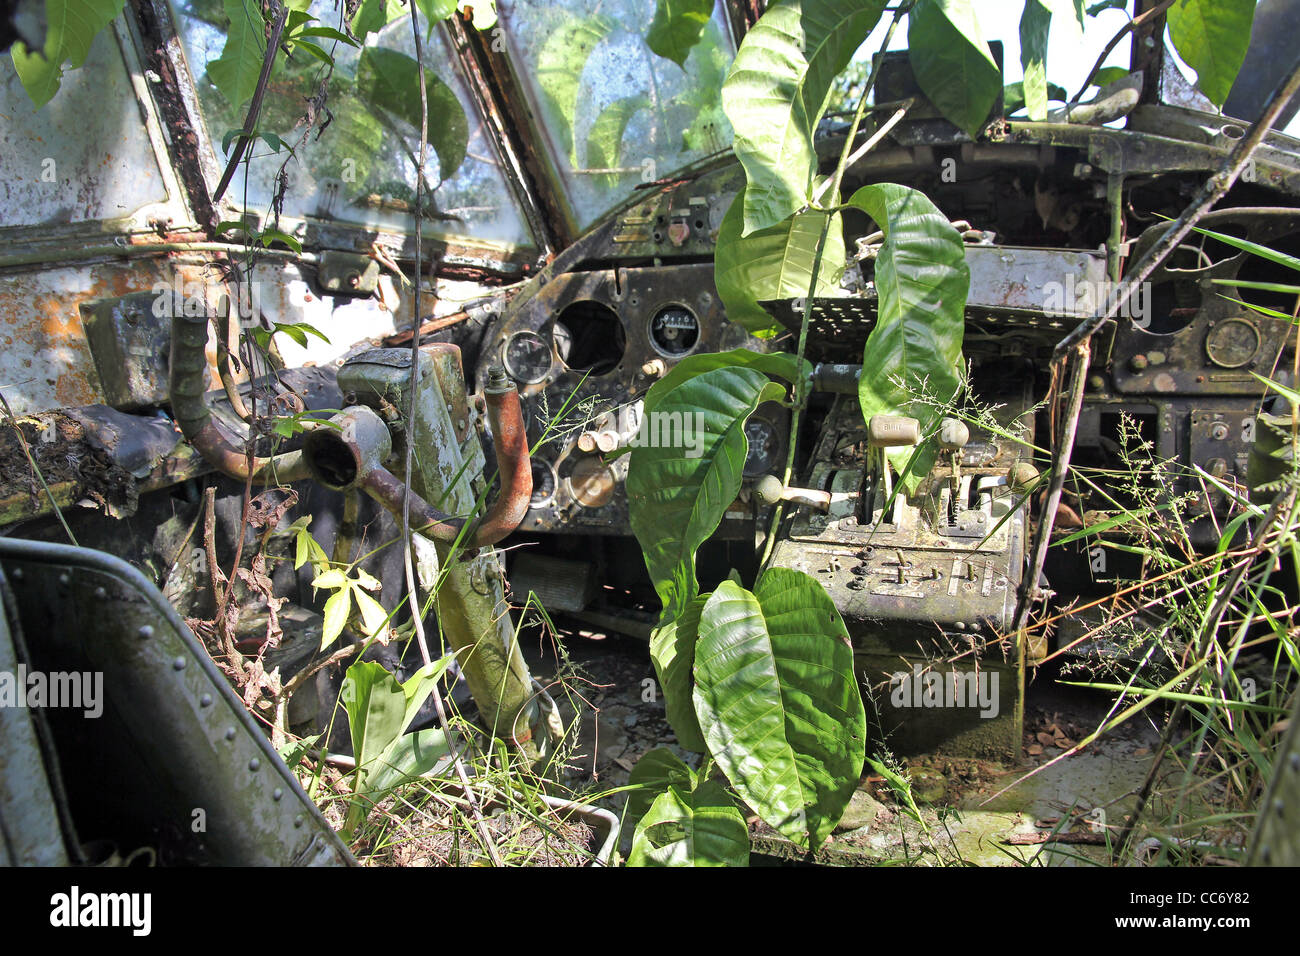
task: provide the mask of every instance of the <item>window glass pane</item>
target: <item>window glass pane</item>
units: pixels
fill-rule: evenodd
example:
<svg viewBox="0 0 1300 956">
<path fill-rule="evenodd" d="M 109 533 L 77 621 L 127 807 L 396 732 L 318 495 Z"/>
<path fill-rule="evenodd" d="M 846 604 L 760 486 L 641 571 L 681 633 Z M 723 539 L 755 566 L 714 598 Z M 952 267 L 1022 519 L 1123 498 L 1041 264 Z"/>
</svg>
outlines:
<svg viewBox="0 0 1300 956">
<path fill-rule="evenodd" d="M 732 133 L 720 106 L 721 83 L 735 54 L 720 4 L 682 65 L 652 52 L 645 39 L 656 12 L 656 0 L 499 0 L 497 7 L 509 53 L 542 128 L 545 144 L 558 170 L 578 226 L 584 227 L 629 195 L 637 183 L 663 177 L 678 168 L 730 146 Z"/>
<path fill-rule="evenodd" d="M 60 91 L 37 112 L 18 78 L 9 55 L 0 55 L 0 174 L 4 178 L 4 226 L 15 226 L 129 219 L 146 206 L 168 197 L 115 34 L 111 26 L 98 34 L 81 69 L 64 69 Z"/>
<path fill-rule="evenodd" d="M 281 53 L 264 102 L 258 128 L 275 134 L 295 150 L 296 160 L 259 140 L 246 180 L 242 168 L 231 183 L 230 194 L 248 208 L 264 213 L 270 208 L 281 168 L 287 178 L 283 214 L 406 231 L 413 229 L 419 124 L 419 95 L 411 25 L 403 6 L 390 4 L 388 14 L 399 18 L 367 37 L 364 51 L 323 37 L 313 38 L 336 62 L 324 102 L 327 124 L 323 132 L 312 131 L 303 143 L 303 113 L 317 103 L 330 70 L 321 60 L 298 48 L 289 59 Z M 422 46 L 426 69 L 434 79 L 429 82 L 430 148 L 426 158 L 425 231 L 456 234 L 533 246 L 501 172 L 498 157 L 458 73 L 440 30 L 435 29 Z M 189 58 L 209 135 L 219 148 L 225 133 L 242 125 L 246 104 L 232 104 L 213 79 L 213 65 L 220 60 L 232 27 L 229 11 L 240 12 L 240 0 L 174 0 L 178 26 Z M 308 9 L 325 27 L 342 30 L 343 5 L 337 0 L 313 0 Z"/>
</svg>

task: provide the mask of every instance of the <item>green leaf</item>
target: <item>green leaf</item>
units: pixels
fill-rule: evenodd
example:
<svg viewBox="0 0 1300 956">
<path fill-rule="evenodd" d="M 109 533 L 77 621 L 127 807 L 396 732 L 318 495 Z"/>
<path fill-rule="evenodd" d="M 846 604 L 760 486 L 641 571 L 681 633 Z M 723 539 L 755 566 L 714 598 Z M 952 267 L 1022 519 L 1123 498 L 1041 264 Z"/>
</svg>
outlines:
<svg viewBox="0 0 1300 956">
<path fill-rule="evenodd" d="M 294 35 L 295 39 L 303 37 L 319 37 L 335 40 L 354 47 L 361 46 L 358 42 L 344 33 L 335 29 L 327 27 L 310 27 L 302 30 Z"/>
<path fill-rule="evenodd" d="M 659 393 L 644 415 L 658 415 L 661 426 L 670 423 L 683 438 L 675 447 L 638 446 L 632 451 L 626 485 L 631 526 L 642 547 L 647 567 L 664 607 L 663 621 L 675 620 L 699 591 L 695 573 L 695 550 L 716 530 L 723 514 L 739 493 L 748 443 L 743 429 L 746 419 L 760 403 L 781 397 L 785 390 L 756 369 L 723 367 L 704 372 L 668 391 Z"/>
<path fill-rule="evenodd" d="M 432 24 L 446 19 L 455 14 L 458 6 L 457 0 L 417 0 L 421 11 L 427 20 Z"/>
<path fill-rule="evenodd" d="M 866 762 L 876 774 L 884 778 L 890 787 L 902 801 L 904 812 L 919 823 L 925 825 L 912 793 L 910 781 L 882 762 L 873 758 L 867 758 Z"/>
<path fill-rule="evenodd" d="M 689 356 L 676 364 L 664 378 L 654 384 L 646 395 L 643 408 L 645 412 L 653 411 L 662 399 L 683 383 L 703 373 L 714 369 L 739 367 L 756 369 L 770 376 L 782 379 L 793 384 L 801 373 L 805 376 L 812 375 L 812 364 L 807 360 L 799 361 L 793 354 L 781 352 L 761 353 L 746 349 L 734 349 L 726 352 L 697 354 Z"/>
<path fill-rule="evenodd" d="M 700 595 L 687 604 L 680 617 L 655 629 L 651 635 L 650 652 L 665 700 L 666 717 L 680 744 L 686 750 L 703 753 L 707 749 L 696 718 L 692 696 L 692 671 L 700 617 L 706 598 Z"/>
<path fill-rule="evenodd" d="M 626 811 L 623 818 L 623 829 L 633 828 L 649 810 L 657 797 L 667 790 L 670 785 L 677 785 L 687 789 L 692 789 L 696 781 L 696 773 L 667 747 L 658 747 L 640 757 L 629 774 L 628 785 L 634 789 L 629 791 Z M 690 696 L 688 685 L 687 692 L 688 701 Z"/>
<path fill-rule="evenodd" d="M 403 684 L 376 662 L 357 662 L 348 668 L 340 696 L 347 711 L 357 771 L 356 792 L 369 793 L 394 785 L 406 777 L 425 772 L 449 752 L 446 739 L 439 733 L 422 732 L 410 738 L 402 737 L 438 680 L 451 664 L 455 655 L 448 655 L 423 667 Z"/>
<path fill-rule="evenodd" d="M 384 110 L 410 125 L 418 133 L 421 124 L 418 65 L 414 59 L 401 52 L 375 47 L 367 47 L 361 52 L 357 81 L 358 94 L 370 105 Z M 468 142 L 468 124 L 463 107 L 455 93 L 429 69 L 425 73 L 428 108 L 428 138 L 438 157 L 440 176 L 444 180 L 452 176 L 463 162 Z"/>
<path fill-rule="evenodd" d="M 1003 92 L 1004 106 L 1004 114 L 1010 116 L 1025 107 L 1023 84 L 1020 80 L 1006 85 Z M 1048 82 L 1047 87 L 1048 99 L 1067 103 L 1069 99 L 1068 91 L 1058 85 Z"/>
<path fill-rule="evenodd" d="M 676 63 L 684 69 L 686 60 L 691 50 L 698 42 L 713 13 L 713 0 L 658 0 L 654 17 L 646 36 L 646 43 L 653 52 Z"/>
<path fill-rule="evenodd" d="M 359 661 L 349 666 L 342 686 L 340 698 L 347 712 L 358 779 L 357 790 L 364 790 L 366 773 L 376 764 L 376 759 L 394 743 L 406 727 L 407 693 L 391 673 L 378 663 Z"/>
<path fill-rule="evenodd" d="M 350 614 L 351 588 L 344 587 L 337 591 L 327 600 L 323 609 L 323 620 L 321 650 L 329 647 L 341 634 L 347 623 Z"/>
<path fill-rule="evenodd" d="M 258 0 L 223 0 L 223 8 L 230 22 L 221 56 L 207 65 L 208 77 L 234 109 L 238 110 L 251 98 L 256 88 L 265 54 L 264 21 Z"/>
<path fill-rule="evenodd" d="M 1195 231 L 1241 250 L 1263 258 L 1269 261 L 1293 270 L 1300 271 L 1300 258 L 1283 253 L 1254 242 L 1200 227 L 1193 227 Z"/>
<path fill-rule="evenodd" d="M 373 636 L 386 625 L 388 618 L 388 613 L 378 601 L 359 587 L 353 586 L 352 590 L 353 596 L 362 619 L 363 627 L 366 636 Z"/>
<path fill-rule="evenodd" d="M 1023 88 L 1024 100 L 1030 120 L 1040 122 L 1046 119 L 1049 92 L 1046 71 L 1046 63 L 1049 33 L 1052 20 L 1052 11 L 1039 0 L 1026 0 L 1019 26 L 1022 66 L 1024 71 Z"/>
<path fill-rule="evenodd" d="M 972 0 L 919 0 L 909 16 L 908 38 L 910 63 L 918 85 L 943 116 L 974 138 L 983 126 L 1002 88 L 1001 74 L 982 36 Z"/>
<path fill-rule="evenodd" d="M 263 230 L 259 237 L 263 247 L 269 247 L 274 242 L 281 242 L 295 252 L 301 252 L 301 243 L 297 238 L 277 229 L 267 227 Z"/>
<path fill-rule="evenodd" d="M 779 224 L 807 205 L 818 163 L 812 137 L 825 110 L 834 79 L 843 70 L 877 22 L 885 5 L 884 0 L 781 0 L 769 8 L 745 36 L 722 89 L 722 105 L 735 133 L 734 150 L 746 173 L 741 236 Z"/>
<path fill-rule="evenodd" d="M 311 749 L 320 738 L 322 734 L 316 734 L 290 742 L 279 748 L 277 752 L 286 765 L 292 769 L 298 765 L 302 759 Z"/>
<path fill-rule="evenodd" d="M 615 100 L 600 113 L 589 130 L 586 147 L 587 167 L 593 169 L 619 167 L 622 153 L 622 142 L 629 122 L 637 112 L 652 107 L 646 95 L 636 95 Z M 617 174 L 607 174 L 597 177 L 604 188 L 611 189 L 617 185 L 619 178 Z"/>
<path fill-rule="evenodd" d="M 811 272 L 817 243 L 828 215 L 818 210 L 807 210 L 777 224 L 742 236 L 744 196 L 752 186 L 747 186 L 733 201 L 721 223 L 715 253 L 715 284 L 729 320 L 754 333 L 772 328 L 775 320 L 758 302 L 807 296 L 811 283 Z M 844 269 L 846 256 L 840 216 L 836 214 L 827 235 L 817 286 L 819 297 L 840 295 L 839 285 Z"/>
<path fill-rule="evenodd" d="M 309 323 L 274 323 L 276 330 L 288 333 L 301 345 L 306 346 L 306 335 L 310 334 L 324 341 L 328 344 L 330 341 L 327 336 Z"/>
<path fill-rule="evenodd" d="M 866 343 L 858 394 L 865 421 L 877 414 L 907 414 L 920 420 L 923 435 L 930 435 L 943 411 L 932 404 L 914 400 L 913 393 L 923 383 L 931 399 L 947 404 L 959 389 L 965 305 L 971 279 L 961 238 L 946 218 L 921 191 L 889 183 L 861 187 L 848 202 L 866 212 L 887 237 L 876 257 L 874 279 L 879 301 L 877 322 Z M 935 454 L 932 439 L 927 439 L 915 455 L 908 448 L 888 453 L 909 493 L 913 492 L 932 466 Z"/>
<path fill-rule="evenodd" d="M 1130 75 L 1128 70 L 1124 68 L 1112 66 L 1099 69 L 1093 79 L 1092 85 L 1100 88 L 1123 79 Z"/>
<path fill-rule="evenodd" d="M 1217 106 L 1221 107 L 1226 100 L 1244 61 L 1249 44 L 1256 2 L 1252 0 L 1178 0 L 1166 13 L 1170 39 L 1179 55 L 1197 74 L 1197 87 Z"/>
<path fill-rule="evenodd" d="M 628 866 L 748 866 L 749 838 L 744 819 L 725 789 L 715 782 L 705 781 L 692 790 L 673 785 L 658 797 L 635 829 Z"/>
<path fill-rule="evenodd" d="M 322 62 L 333 67 L 334 59 L 332 55 L 328 53 L 318 45 L 308 40 L 299 38 L 294 40 L 293 49 L 298 50 L 303 50 Z"/>
<path fill-rule="evenodd" d="M 842 815 L 858 782 L 865 757 L 866 714 L 856 682 L 849 636 L 836 607 L 819 582 L 800 571 L 773 566 L 763 574 L 753 594 L 732 582 L 722 583 L 707 602 L 701 617 L 695 668 L 695 707 L 709 750 L 740 796 L 764 821 L 802 847 L 814 849 L 822 844 Z"/>
<path fill-rule="evenodd" d="M 388 24 L 406 15 L 406 10 L 400 0 L 362 0 L 352 19 L 351 26 L 353 34 L 364 43 L 367 34 L 380 31 Z"/>
<path fill-rule="evenodd" d="M 123 10 L 124 0 L 45 0 L 46 31 L 43 50 L 31 52 L 21 40 L 10 47 L 15 71 L 37 110 L 49 101 L 60 88 L 64 64 L 74 70 L 84 64 L 95 36 Z"/>
<path fill-rule="evenodd" d="M 440 728 L 433 727 L 400 736 L 375 760 L 366 777 L 366 791 L 372 798 L 408 781 L 450 765 L 452 749 Z"/>
<path fill-rule="evenodd" d="M 569 18 L 549 35 L 539 51 L 537 65 L 537 80 L 552 111 L 552 128 L 559 139 L 559 149 L 577 167 L 574 131 L 578 95 L 585 65 L 592 52 L 616 27 L 615 21 L 603 15 L 596 15 L 583 19 Z"/>
</svg>

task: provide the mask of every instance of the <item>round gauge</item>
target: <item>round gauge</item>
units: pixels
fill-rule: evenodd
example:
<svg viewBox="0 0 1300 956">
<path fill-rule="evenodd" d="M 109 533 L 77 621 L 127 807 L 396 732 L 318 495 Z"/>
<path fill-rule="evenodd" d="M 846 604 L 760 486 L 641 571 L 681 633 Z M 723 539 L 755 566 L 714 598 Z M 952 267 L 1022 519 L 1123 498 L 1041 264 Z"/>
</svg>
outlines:
<svg viewBox="0 0 1300 956">
<path fill-rule="evenodd" d="M 552 466 L 548 462 L 534 457 L 531 462 L 532 482 L 532 492 L 530 500 L 531 507 L 537 508 L 546 507 L 553 499 L 557 484 L 557 476 Z"/>
<path fill-rule="evenodd" d="M 551 346 L 537 333 L 531 330 L 524 330 L 516 333 L 509 338 L 503 350 L 503 359 L 507 371 L 513 379 L 522 384 L 535 384 L 545 379 L 551 370 L 553 359 Z"/>
<path fill-rule="evenodd" d="M 751 478 L 770 473 L 777 467 L 781 446 L 780 438 L 773 424 L 761 418 L 754 418 L 745 424 L 744 430 L 748 443 L 748 451 L 743 470 L 743 476 Z"/>
<path fill-rule="evenodd" d="M 612 469 L 595 456 L 588 456 L 581 459 L 574 467 L 569 477 L 570 490 L 578 503 L 587 508 L 599 508 L 608 503 L 612 498 L 617 484 L 617 480 Z"/>
<path fill-rule="evenodd" d="M 699 324 L 695 314 L 682 305 L 672 304 L 660 309 L 650 321 L 650 337 L 653 345 L 660 353 L 670 357 L 685 355 L 695 348 L 699 340 Z"/>
<path fill-rule="evenodd" d="M 1230 318 L 1219 323 L 1208 332 L 1205 344 L 1206 354 L 1213 363 L 1223 368 L 1238 368 L 1249 364 L 1255 357 L 1260 345 L 1260 336 L 1257 328 L 1252 322 L 1241 318 Z"/>
</svg>

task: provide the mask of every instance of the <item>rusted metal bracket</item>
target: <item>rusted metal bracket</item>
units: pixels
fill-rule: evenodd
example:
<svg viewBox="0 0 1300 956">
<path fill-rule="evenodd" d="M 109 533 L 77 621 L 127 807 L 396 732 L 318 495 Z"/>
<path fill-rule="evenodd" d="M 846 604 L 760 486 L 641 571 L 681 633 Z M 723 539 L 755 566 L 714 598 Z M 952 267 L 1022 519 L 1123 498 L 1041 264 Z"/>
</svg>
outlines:
<svg viewBox="0 0 1300 956">
<path fill-rule="evenodd" d="M 503 160 L 502 171 L 522 208 L 531 230 L 542 245 L 544 254 L 552 254 L 568 246 L 575 237 L 566 212 L 566 205 L 555 184 L 539 161 L 537 150 L 529 148 L 521 138 L 522 131 L 536 130 L 505 56 L 486 43 L 462 13 L 445 20 L 443 26 L 460 63 L 469 89 L 486 121 L 485 129 Z"/>
</svg>

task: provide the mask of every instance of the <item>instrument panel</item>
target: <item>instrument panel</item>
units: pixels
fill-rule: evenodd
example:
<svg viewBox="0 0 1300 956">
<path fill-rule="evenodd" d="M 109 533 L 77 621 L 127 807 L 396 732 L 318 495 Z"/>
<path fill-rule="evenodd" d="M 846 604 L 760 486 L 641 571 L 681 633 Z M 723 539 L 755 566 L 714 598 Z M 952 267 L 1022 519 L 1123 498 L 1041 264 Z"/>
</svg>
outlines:
<svg viewBox="0 0 1300 956">
<path fill-rule="evenodd" d="M 743 347 L 761 351 L 766 345 L 726 319 L 713 282 L 713 264 L 706 262 L 568 272 L 553 278 L 518 308 L 506 314 L 488 331 L 481 367 L 498 360 L 520 390 L 533 456 L 534 493 L 520 530 L 629 535 L 625 482 L 629 456 L 609 457 L 629 444 L 641 427 L 641 407 L 646 392 L 678 362 L 691 355 Z M 788 422 L 782 409 L 761 409 L 745 429 L 753 450 L 745 474 L 760 475 L 784 454 Z"/>
</svg>

